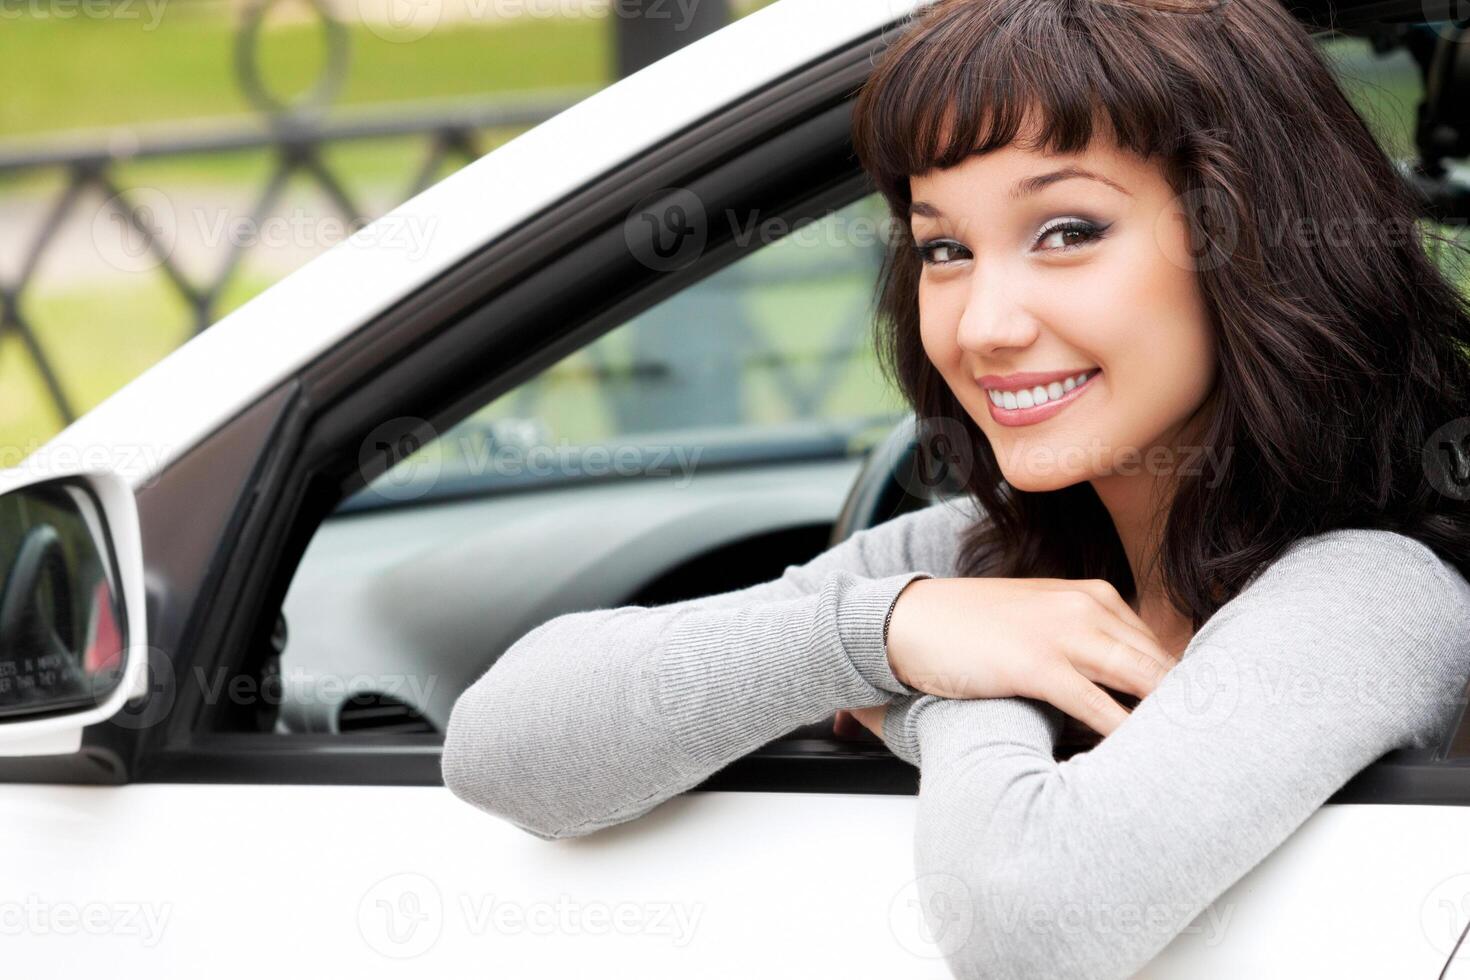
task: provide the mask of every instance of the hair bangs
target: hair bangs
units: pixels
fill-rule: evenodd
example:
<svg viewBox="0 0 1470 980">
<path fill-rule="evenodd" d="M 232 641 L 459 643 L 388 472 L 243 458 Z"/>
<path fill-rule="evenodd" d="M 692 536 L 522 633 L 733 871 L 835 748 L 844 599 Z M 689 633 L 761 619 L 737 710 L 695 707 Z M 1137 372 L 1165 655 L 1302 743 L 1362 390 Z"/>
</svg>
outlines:
<svg viewBox="0 0 1470 980">
<path fill-rule="evenodd" d="M 854 149 L 863 167 L 892 205 L 908 203 L 908 178 L 957 165 L 970 157 L 1014 144 L 1053 154 L 1081 153 L 1099 136 L 1142 157 L 1171 153 L 1180 145 L 1185 122 L 1179 118 L 1177 94 L 1158 82 L 1162 78 L 1179 78 L 1180 70 L 1163 63 L 1159 52 L 1140 43 L 1119 48 L 1115 41 L 1129 32 L 1103 28 L 1099 20 L 1151 16 L 1148 10 L 1109 3 L 1044 0 L 1000 0 L 978 3 L 967 0 L 942 0 L 921 15 L 928 28 L 912 30 L 891 47 L 860 95 L 853 130 Z"/>
</svg>

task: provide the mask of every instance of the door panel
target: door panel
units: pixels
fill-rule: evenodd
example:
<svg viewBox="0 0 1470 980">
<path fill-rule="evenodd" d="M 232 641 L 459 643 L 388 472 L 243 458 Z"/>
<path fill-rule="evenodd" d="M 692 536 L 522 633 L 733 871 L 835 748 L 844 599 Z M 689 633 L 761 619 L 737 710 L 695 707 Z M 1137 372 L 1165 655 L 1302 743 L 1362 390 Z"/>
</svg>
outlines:
<svg viewBox="0 0 1470 980">
<path fill-rule="evenodd" d="M 253 786 L 144 784 L 110 788 L 15 786 L 0 803 L 0 820 L 30 844 L 9 863 L 7 904 L 35 895 L 43 914 L 90 907 L 106 931 L 96 936 L 77 929 L 58 942 L 61 927 L 17 933 L 3 904 L 7 975 L 22 977 L 193 975 L 206 962 L 211 978 L 253 980 L 269 975 L 452 978 L 586 976 L 639 978 L 750 977 L 874 976 L 948 977 L 940 958 L 924 955 L 914 916 L 910 858 L 913 798 L 827 794 L 694 793 L 675 798 L 638 820 L 580 839 L 546 842 L 464 805 L 440 788 Z"/>
<path fill-rule="evenodd" d="M 831 794 L 692 792 L 668 801 L 639 819 L 581 838 L 546 842 L 464 805 L 439 788 L 139 784 L 119 787 L 13 786 L 0 801 L 0 821 L 28 846 L 12 849 L 0 915 L 8 976 L 182 975 L 207 961 L 210 977 L 312 976 L 476 978 L 590 975 L 636 978 L 951 976 L 939 952 L 959 934 L 925 928 L 911 862 L 914 797 Z M 1208 909 L 1138 976 L 1148 978 L 1436 977 L 1463 922 L 1470 887 L 1470 812 L 1456 806 L 1330 805 Z M 1040 930 L 1074 927 L 1066 919 L 1039 924 Z"/>
<path fill-rule="evenodd" d="M 1437 978 L 1470 911 L 1470 809 L 1453 806 L 1352 804 L 1324 806 L 1279 848 L 1226 892 L 1138 976 L 1144 978 L 1335 977 Z"/>
</svg>

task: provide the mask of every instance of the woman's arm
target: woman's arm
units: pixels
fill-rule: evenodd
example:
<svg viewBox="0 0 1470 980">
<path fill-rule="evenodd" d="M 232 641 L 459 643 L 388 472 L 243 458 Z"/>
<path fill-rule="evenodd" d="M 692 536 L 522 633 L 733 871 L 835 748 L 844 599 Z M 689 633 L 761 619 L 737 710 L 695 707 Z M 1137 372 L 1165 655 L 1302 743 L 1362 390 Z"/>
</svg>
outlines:
<svg viewBox="0 0 1470 980">
<path fill-rule="evenodd" d="M 1126 977 L 1143 967 L 1216 898 L 1285 840 L 1351 777 L 1391 749 L 1433 744 L 1458 717 L 1470 664 L 1470 584 L 1421 543 L 1386 531 L 1346 530 L 1300 540 L 1200 629 L 1180 662 L 1120 727 L 1094 748 L 1057 764 L 1052 757 L 1062 715 L 1049 705 L 1028 699 L 954 700 L 921 694 L 897 699 L 885 713 L 883 736 L 895 752 L 921 768 L 915 851 L 920 895 L 942 950 L 957 977 Z"/>
<path fill-rule="evenodd" d="M 518 640 L 458 698 L 450 716 L 441 765 L 445 784 L 458 797 L 543 839 L 583 835 L 641 815 L 763 744 L 845 707 L 884 704 L 895 694 L 918 693 L 892 675 L 882 634 L 885 616 L 901 589 L 916 578 L 951 574 L 962 530 L 978 517 L 973 501 L 966 498 L 936 504 L 859 533 L 775 580 L 728 593 L 655 607 L 627 606 L 565 614 L 540 625 Z"/>
</svg>

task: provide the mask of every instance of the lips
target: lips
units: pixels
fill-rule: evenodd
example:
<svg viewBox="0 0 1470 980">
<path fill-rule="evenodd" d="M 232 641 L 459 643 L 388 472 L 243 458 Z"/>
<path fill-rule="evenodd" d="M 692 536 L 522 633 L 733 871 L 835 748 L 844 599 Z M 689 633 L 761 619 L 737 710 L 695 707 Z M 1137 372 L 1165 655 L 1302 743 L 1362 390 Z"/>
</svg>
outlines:
<svg viewBox="0 0 1470 980">
<path fill-rule="evenodd" d="M 1069 407 L 1094 387 L 1093 383 L 1101 371 L 1095 368 L 1083 372 L 1086 376 L 1083 382 L 1062 393 L 1060 397 L 1050 398 L 1044 403 L 1027 407 L 1008 408 L 994 403 L 989 392 L 985 393 L 988 407 L 992 416 L 999 424 L 1007 426 L 1021 426 L 1035 424 L 1050 418 Z M 1076 373 L 1052 372 L 1009 375 L 1004 377 L 985 376 L 984 380 L 994 383 L 998 388 L 1002 383 L 1015 384 L 1018 389 L 1029 382 L 1034 386 L 1047 387 L 1040 379 L 1047 378 L 1047 384 L 1055 383 L 1062 379 L 1076 377 Z"/>
<path fill-rule="evenodd" d="M 1043 372 L 1023 372 L 1006 375 L 982 375 L 976 379 L 979 384 L 988 389 L 1009 390 L 1013 391 L 1023 388 L 1031 388 L 1039 385 L 1044 387 L 1054 381 L 1062 381 L 1069 377 L 1074 377 L 1085 372 L 1098 370 L 1094 365 L 1066 370 Z"/>
</svg>

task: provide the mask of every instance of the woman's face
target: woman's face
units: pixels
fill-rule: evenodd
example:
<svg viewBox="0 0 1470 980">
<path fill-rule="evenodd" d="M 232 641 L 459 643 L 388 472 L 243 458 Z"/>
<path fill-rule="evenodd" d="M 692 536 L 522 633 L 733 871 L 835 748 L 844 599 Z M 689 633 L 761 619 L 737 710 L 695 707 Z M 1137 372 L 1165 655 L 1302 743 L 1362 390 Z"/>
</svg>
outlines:
<svg viewBox="0 0 1470 980">
<path fill-rule="evenodd" d="M 1013 145 L 911 178 L 911 228 L 924 260 L 919 289 L 922 340 L 928 357 L 990 442 L 1007 483 L 1025 491 L 1045 491 L 1100 477 L 1153 472 L 1192 461 L 1178 442 L 1180 428 L 1214 388 L 1215 360 L 1207 311 L 1197 284 L 1183 209 L 1160 169 L 1099 139 L 1084 153 L 1054 156 Z"/>
</svg>

